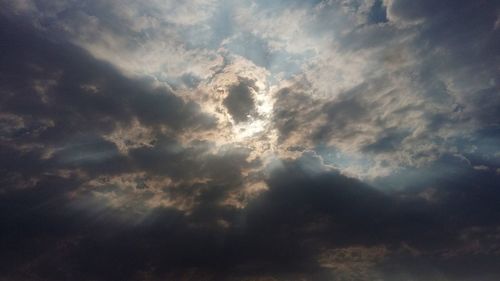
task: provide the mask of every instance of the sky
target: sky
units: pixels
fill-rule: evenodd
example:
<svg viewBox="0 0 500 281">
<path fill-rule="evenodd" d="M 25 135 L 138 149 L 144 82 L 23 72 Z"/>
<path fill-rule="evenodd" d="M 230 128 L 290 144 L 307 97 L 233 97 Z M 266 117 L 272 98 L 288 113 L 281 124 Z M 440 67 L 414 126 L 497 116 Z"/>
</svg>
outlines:
<svg viewBox="0 0 500 281">
<path fill-rule="evenodd" d="M 491 0 L 197 0 L 185 1 L 163 0 L 0 0 L 0 249 L 0 281 L 114 280 L 157 281 L 500 281 L 500 2 Z"/>
</svg>

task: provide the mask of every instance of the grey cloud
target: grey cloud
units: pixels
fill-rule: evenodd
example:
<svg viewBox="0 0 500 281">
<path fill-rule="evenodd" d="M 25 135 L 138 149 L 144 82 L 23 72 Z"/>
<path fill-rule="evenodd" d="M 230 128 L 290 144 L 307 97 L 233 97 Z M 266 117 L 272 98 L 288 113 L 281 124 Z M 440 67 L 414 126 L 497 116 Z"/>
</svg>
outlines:
<svg viewBox="0 0 500 281">
<path fill-rule="evenodd" d="M 275 126 L 279 132 L 279 141 L 282 142 L 286 140 L 296 132 L 300 132 L 303 124 L 307 124 L 312 125 L 313 121 L 317 118 L 320 113 L 315 109 L 317 105 L 315 100 L 309 96 L 302 85 L 300 84 L 296 87 L 289 87 L 281 89 L 276 94 L 276 102 L 274 106 L 274 114 L 273 119 Z"/>
<path fill-rule="evenodd" d="M 430 75 L 424 79 L 434 84 L 437 76 L 445 77 L 456 86 L 446 89 L 454 92 L 449 94 L 465 107 L 465 113 L 470 114 L 472 118 L 477 118 L 484 122 L 495 122 L 496 116 L 492 116 L 487 121 L 482 117 L 485 112 L 495 112 L 493 108 L 483 108 L 474 101 L 478 99 L 488 99 L 494 108 L 499 100 L 486 92 L 498 92 L 498 77 L 499 73 L 497 68 L 499 39 L 498 30 L 494 30 L 494 24 L 497 17 L 498 5 L 494 2 L 444 1 L 438 3 L 431 1 L 414 2 L 410 1 L 388 1 L 389 14 L 396 23 L 408 21 L 420 21 L 417 26 L 420 30 L 416 35 L 412 48 L 421 50 L 421 57 L 426 58 L 426 65 Z M 422 44 L 427 44 L 428 48 L 421 48 Z M 412 32 L 412 28 L 407 28 L 410 32 Z"/>
<path fill-rule="evenodd" d="M 200 112 L 200 108 L 192 102 L 186 102 L 165 89 L 155 89 L 146 82 L 130 80 L 124 77 L 109 64 L 93 59 L 86 52 L 66 44 L 53 43 L 21 27 L 14 31 L 10 22 L 4 20 L 2 36 L 10 39 L 3 47 L 2 62 L 2 72 L 16 78 L 2 81 L 3 98 L 2 103 L 2 110 L 28 118 L 33 115 L 50 120 L 53 124 L 40 134 L 40 138 L 62 139 L 66 136 L 83 131 L 88 134 L 110 132 L 118 122 L 127 123 L 135 117 L 148 126 L 165 125 L 177 130 L 192 127 L 203 129 L 213 127 L 215 122 L 213 118 Z M 45 94 L 34 86 L 37 81 L 53 81 L 53 85 L 48 85 Z M 34 44 L 38 46 L 36 50 L 31 49 Z"/>
<path fill-rule="evenodd" d="M 0 14 L 0 221 L 4 222 L 0 237 L 0 270 L 5 280 L 217 280 L 497 280 L 500 253 L 499 168 L 498 27 L 498 4 L 492 1 L 308 1 L 238 2 L 200 0 L 187 3 L 162 1 L 145 4 L 105 1 L 71 2 L 13 1 Z M 220 131 L 232 131 L 207 112 L 213 92 L 199 93 L 210 88 L 215 74 L 224 82 L 231 68 L 220 69 L 232 56 L 250 65 L 241 71 L 263 71 L 266 81 L 240 80 L 227 88 L 228 95 L 222 103 L 238 125 L 251 127 L 254 120 L 264 122 L 262 135 L 271 139 L 263 155 L 255 155 L 252 136 L 240 143 L 224 143 L 236 135 L 219 136 Z M 256 82 L 265 83 L 274 102 L 270 119 L 257 115 Z M 145 69 L 137 77 L 128 72 L 135 65 Z"/>
<path fill-rule="evenodd" d="M 363 147 L 363 151 L 370 152 L 376 152 L 393 151 L 397 149 L 400 145 L 404 138 L 408 136 L 410 132 L 392 132 L 384 132 L 384 136 L 380 136 L 375 142 L 367 145 Z"/>
<path fill-rule="evenodd" d="M 323 125 L 321 125 L 314 134 L 313 139 L 323 142 L 327 141 L 334 136 L 337 138 L 347 137 L 348 139 L 350 135 L 357 133 L 355 128 L 352 125 L 362 121 L 368 116 L 368 111 L 359 101 L 354 98 L 347 98 L 347 99 L 325 104 L 321 110 L 322 113 L 326 115 L 328 121 Z"/>
<path fill-rule="evenodd" d="M 382 259 L 367 266 L 372 273 L 389 280 L 403 276 L 417 280 L 427 280 L 441 276 L 449 278 L 458 277 L 462 271 L 457 269 L 468 265 L 463 273 L 467 276 L 474 273 L 484 280 L 498 275 L 492 262 L 498 259 L 493 248 L 485 248 L 475 256 L 488 263 L 473 263 L 469 255 L 454 257 L 453 252 L 478 239 L 491 246 L 497 240 L 488 234 L 494 232 L 494 223 L 498 218 L 494 203 L 499 195 L 491 178 L 480 181 L 482 188 L 471 188 L 469 184 L 481 176 L 471 169 L 467 177 L 453 182 L 442 182 L 440 186 L 450 192 L 432 205 L 418 197 L 418 190 L 395 193 L 383 193 L 355 179 L 346 177 L 327 167 L 321 173 L 307 168 L 311 165 L 322 166 L 321 159 L 309 152 L 297 160 L 283 160 L 282 166 L 274 170 L 268 180 L 269 190 L 261 194 L 241 210 L 208 203 L 219 196 L 216 188 L 202 195 L 204 204 L 189 214 L 166 208 L 157 208 L 145 220 L 135 225 L 114 219 L 115 214 L 111 211 L 100 215 L 98 220 L 66 206 L 63 189 L 75 184 L 72 179 L 47 178 L 38 185 L 37 192 L 21 190 L 2 198 L 11 209 L 1 214 L 7 216 L 19 208 L 15 204 L 22 201 L 37 204 L 51 198 L 51 202 L 38 208 L 36 212 L 21 212 L 13 219 L 4 220 L 11 226 L 21 227 L 24 231 L 20 236 L 12 232 L 2 234 L 10 246 L 28 242 L 31 247 L 22 253 L 14 254 L 15 247 L 6 247 L 2 253 L 2 265 L 9 278 L 22 280 L 31 276 L 61 281 L 70 276 L 75 280 L 95 279 L 99 280 L 122 279 L 139 280 L 146 270 L 152 278 L 164 278 L 195 271 L 202 275 L 195 278 L 238 280 L 270 275 L 279 280 L 289 280 L 299 276 L 312 280 L 341 280 L 345 274 L 354 274 L 362 264 L 341 260 L 349 269 L 323 268 L 317 259 L 324 249 L 348 249 L 351 244 L 361 248 L 384 247 L 387 252 Z M 20 260 L 30 266 L 26 272 L 17 265 Z M 218 224 L 214 217 L 227 220 L 228 226 Z M 477 196 L 490 199 L 477 205 Z M 78 262 L 78 269 L 72 266 L 73 261 Z M 43 269 L 53 267 L 60 269 L 48 271 Z M 44 218 L 43 224 L 34 223 Z M 58 188 L 46 188 L 47 184 Z M 485 273 L 477 274 L 482 268 Z M 458 187 L 460 192 L 453 192 Z M 359 278 L 370 278 L 374 275 Z"/>
<path fill-rule="evenodd" d="M 226 107 L 233 118 L 237 122 L 242 122 L 247 121 L 249 116 L 255 113 L 255 103 L 252 91 L 256 91 L 255 86 L 253 81 L 240 78 L 240 80 L 237 84 L 229 86 L 228 92 L 228 96 L 224 99 L 223 103 Z"/>
<path fill-rule="evenodd" d="M 181 145 L 174 139 L 160 136 L 153 147 L 144 147 L 131 150 L 129 154 L 132 161 L 136 164 L 139 169 L 152 173 L 169 176 L 175 179 L 189 180 L 192 179 L 212 179 L 217 183 L 227 186 L 238 187 L 241 183 L 241 170 L 245 168 L 249 168 L 258 164 L 258 162 L 247 162 L 249 151 L 238 147 L 227 147 L 223 152 L 217 153 L 212 152 L 212 145 L 206 142 L 192 143 L 186 146 Z M 189 197 L 189 191 L 185 192 Z"/>
<path fill-rule="evenodd" d="M 127 78 L 109 64 L 92 58 L 88 53 L 72 45 L 52 42 L 22 24 L 3 19 L 1 36 L 8 39 L 2 47 L 2 76 L 10 78 L 1 80 L 2 102 L 0 107 L 7 121 L 11 120 L 2 134 L 2 171 L 6 176 L 3 188 L 13 188 L 43 179 L 46 174 L 58 174 L 63 170 L 82 171 L 94 177 L 102 175 L 129 173 L 137 169 L 136 159 L 122 154 L 114 142 L 105 137 L 119 128 L 132 127 L 133 120 L 137 120 L 143 126 L 154 128 L 166 128 L 178 134 L 185 131 L 205 131 L 214 127 L 216 123 L 215 118 L 202 112 L 200 107 L 193 102 L 186 102 L 166 89 L 156 88 L 146 81 Z M 181 167 L 182 171 L 192 169 L 187 165 Z M 152 143 L 144 143 L 145 147 Z M 154 132 L 153 141 L 157 136 Z"/>
</svg>

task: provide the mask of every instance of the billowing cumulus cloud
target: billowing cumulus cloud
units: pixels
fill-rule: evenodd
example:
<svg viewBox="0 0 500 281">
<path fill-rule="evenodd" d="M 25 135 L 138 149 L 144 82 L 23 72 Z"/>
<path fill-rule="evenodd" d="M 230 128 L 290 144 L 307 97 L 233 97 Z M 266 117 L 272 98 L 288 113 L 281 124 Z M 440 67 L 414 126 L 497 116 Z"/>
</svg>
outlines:
<svg viewBox="0 0 500 281">
<path fill-rule="evenodd" d="M 500 84 L 500 6 L 493 1 L 334 0 L 330 1 L 224 1 L 220 0 L 174 1 L 76 1 L 0 0 L 0 193 L 0 280 L 457 280 L 498 280 L 500 276 L 500 189 Z"/>
</svg>

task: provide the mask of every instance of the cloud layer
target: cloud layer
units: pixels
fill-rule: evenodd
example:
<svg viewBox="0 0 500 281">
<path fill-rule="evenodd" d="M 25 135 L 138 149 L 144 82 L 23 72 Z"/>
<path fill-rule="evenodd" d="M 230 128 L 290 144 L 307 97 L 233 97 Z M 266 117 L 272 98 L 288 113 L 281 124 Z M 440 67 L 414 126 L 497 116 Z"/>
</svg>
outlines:
<svg viewBox="0 0 500 281">
<path fill-rule="evenodd" d="M 500 6 L 493 1 L 408 1 L 404 0 L 288 1 L 130 1 L 0 1 L 0 128 L 0 220 L 2 224 L 0 255 L 0 280 L 475 280 L 487 281 L 499 279 L 500 247 L 500 95 Z"/>
</svg>

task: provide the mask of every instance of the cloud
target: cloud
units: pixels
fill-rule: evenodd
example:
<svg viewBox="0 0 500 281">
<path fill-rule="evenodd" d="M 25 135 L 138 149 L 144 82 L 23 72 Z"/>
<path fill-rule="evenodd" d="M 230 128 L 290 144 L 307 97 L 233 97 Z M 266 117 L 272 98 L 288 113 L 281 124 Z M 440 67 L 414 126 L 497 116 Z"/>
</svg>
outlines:
<svg viewBox="0 0 500 281">
<path fill-rule="evenodd" d="M 246 121 L 251 114 L 255 112 L 255 107 L 252 90 L 256 86 L 252 85 L 252 81 L 245 82 L 240 80 L 239 84 L 230 87 L 228 96 L 224 99 L 223 103 L 227 108 L 229 112 L 235 121 L 238 122 Z"/>
<path fill-rule="evenodd" d="M 362 1 L 221 1 L 203 0 L 180 3 L 173 1 L 85 1 L 0 1 L 6 8 L 0 12 L 0 153 L 0 218 L 6 229 L 0 233 L 0 269 L 8 280 L 494 280 L 498 279 L 499 245 L 499 147 L 498 6 L 495 2 L 378 0 Z"/>
<path fill-rule="evenodd" d="M 484 277 L 494 276 L 495 269 L 486 264 L 468 263 L 468 245 L 479 239 L 483 241 L 476 255 L 491 262 L 498 259 L 492 230 L 498 218 L 492 211 L 499 196 L 493 181 L 483 180 L 480 190 L 469 184 L 484 176 L 473 171 L 467 178 L 439 185 L 449 194 L 431 206 L 411 192 L 383 193 L 355 179 L 344 176 L 330 167 L 324 165 L 319 157 L 309 153 L 296 160 L 284 160 L 280 166 L 272 169 L 268 181 L 269 189 L 252 200 L 242 209 L 217 204 L 221 194 L 218 188 L 202 189 L 199 199 L 203 203 L 188 213 L 168 207 L 155 208 L 145 219 L 132 223 L 130 216 L 121 217 L 124 211 L 96 209 L 100 204 L 92 205 L 94 214 L 85 209 L 75 209 L 73 204 L 65 195 L 69 186 L 78 187 L 77 178 L 46 177 L 33 189 L 18 190 L 2 196 L 6 212 L 1 212 L 9 226 L 24 230 L 20 236 L 11 231 L 1 234 L 9 246 L 2 251 L 2 265 L 11 278 L 22 280 L 32 276 L 58 280 L 70 275 L 79 280 L 91 278 L 100 280 L 120 278 L 140 280 L 146 271 L 153 279 L 196 272 L 196 278 L 220 278 L 224 276 L 238 280 L 268 275 L 280 280 L 299 278 L 324 278 L 335 280 L 349 276 L 363 280 L 378 276 L 389 280 L 403 276 L 420 280 L 442 276 L 458 276 L 457 268 L 463 268 L 466 261 L 470 273 L 485 268 Z M 32 205 L 44 204 L 31 211 L 10 215 L 22 210 L 21 200 Z M 26 251 L 13 253 L 18 243 L 30 243 Z M 59 271 L 43 271 L 56 265 Z M 311 165 L 323 167 L 319 174 Z M 73 261 L 78 261 L 78 268 L 73 268 Z M 475 204 L 479 195 L 481 205 Z M 421 276 L 421 269 L 428 273 Z"/>
</svg>

